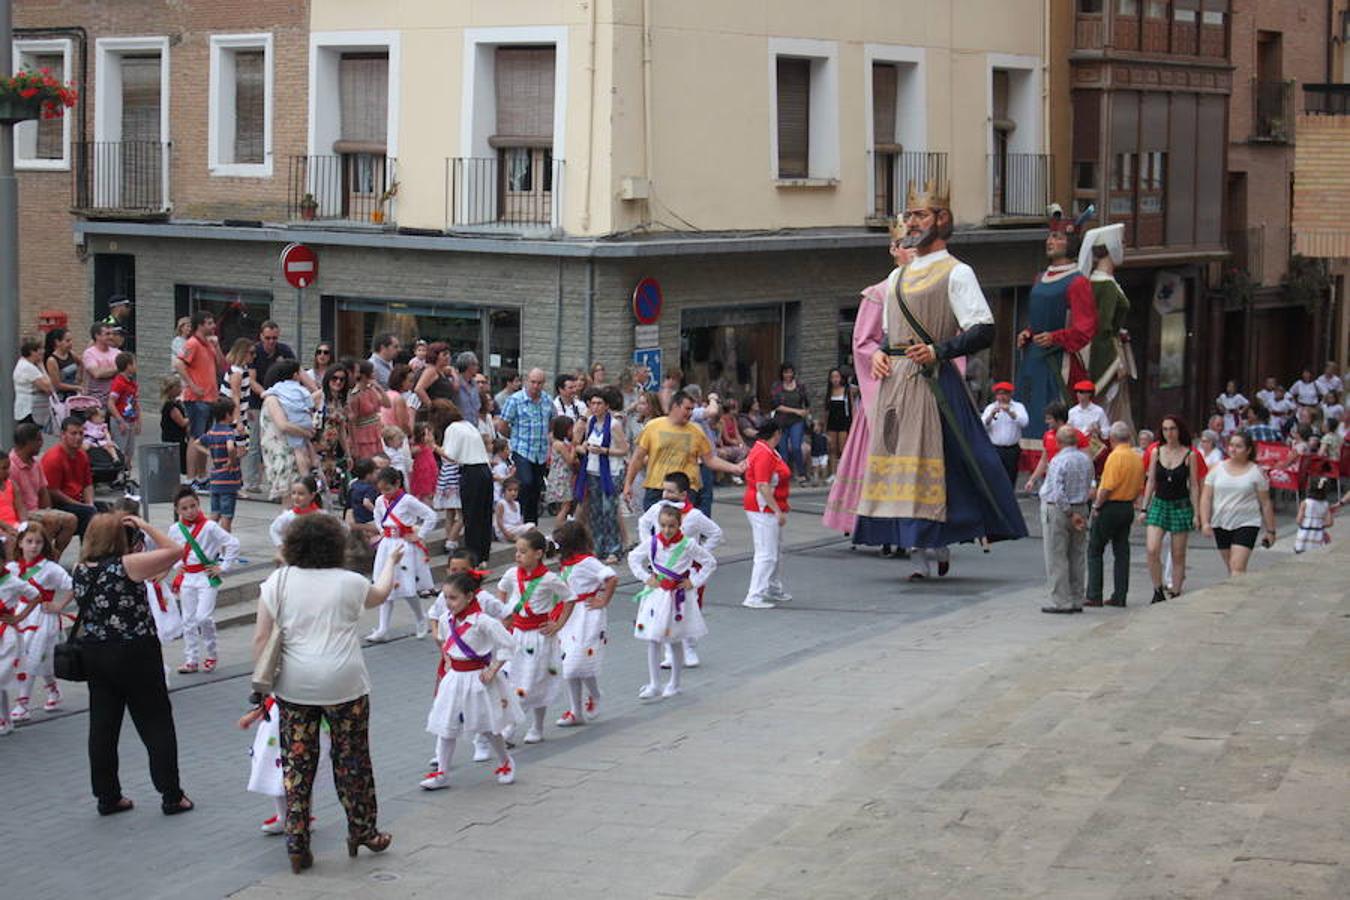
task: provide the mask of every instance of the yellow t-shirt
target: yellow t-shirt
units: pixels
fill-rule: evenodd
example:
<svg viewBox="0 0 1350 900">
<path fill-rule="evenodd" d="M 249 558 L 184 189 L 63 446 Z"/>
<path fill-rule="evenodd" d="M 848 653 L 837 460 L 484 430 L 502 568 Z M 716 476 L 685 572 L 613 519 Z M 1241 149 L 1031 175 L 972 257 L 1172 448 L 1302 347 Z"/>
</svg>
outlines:
<svg viewBox="0 0 1350 900">
<path fill-rule="evenodd" d="M 638 444 L 647 454 L 645 488 L 659 489 L 666 475 L 674 471 L 684 472 L 689 478 L 691 489 L 701 489 L 700 460 L 712 451 L 711 444 L 701 427 L 690 422 L 683 425 L 676 425 L 667 417 L 658 417 L 647 424 L 639 435 Z"/>
</svg>

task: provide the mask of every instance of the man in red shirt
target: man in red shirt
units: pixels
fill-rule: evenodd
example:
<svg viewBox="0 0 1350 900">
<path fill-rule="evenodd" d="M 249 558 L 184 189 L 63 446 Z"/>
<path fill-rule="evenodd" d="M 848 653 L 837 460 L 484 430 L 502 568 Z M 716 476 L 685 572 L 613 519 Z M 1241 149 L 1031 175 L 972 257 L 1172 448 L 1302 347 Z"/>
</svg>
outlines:
<svg viewBox="0 0 1350 900">
<path fill-rule="evenodd" d="M 181 398 L 186 408 L 189 427 L 190 444 L 187 460 L 188 473 L 198 490 L 205 486 L 206 454 L 197 441 L 211 426 L 211 404 L 217 399 L 219 392 L 219 374 L 226 366 L 215 335 L 216 325 L 211 313 L 199 310 L 191 316 L 192 332 L 181 355 L 173 360 L 173 368 L 183 381 L 184 387 Z"/>
<path fill-rule="evenodd" d="M 42 458 L 42 469 L 47 482 L 52 506 L 75 515 L 77 522 L 76 533 L 82 537 L 88 523 L 97 512 L 94 502 L 92 470 L 88 456 L 82 448 L 83 436 L 83 422 L 71 416 L 63 421 L 59 442 L 48 450 Z"/>
<path fill-rule="evenodd" d="M 75 534 L 78 520 L 74 514 L 52 508 L 52 501 L 44 471 L 38 456 L 43 442 L 42 429 L 31 423 L 20 423 L 15 430 L 15 447 L 10 453 L 10 477 L 29 520 L 41 524 L 51 540 L 58 560 Z"/>
<path fill-rule="evenodd" d="M 761 428 L 746 463 L 743 507 L 751 528 L 754 552 L 752 571 L 748 591 L 742 605 L 754 609 L 767 609 L 792 599 L 782 584 L 781 569 L 782 532 L 789 510 L 788 496 L 791 484 L 791 470 L 776 450 L 782 434 L 775 421 L 769 420 Z"/>
</svg>

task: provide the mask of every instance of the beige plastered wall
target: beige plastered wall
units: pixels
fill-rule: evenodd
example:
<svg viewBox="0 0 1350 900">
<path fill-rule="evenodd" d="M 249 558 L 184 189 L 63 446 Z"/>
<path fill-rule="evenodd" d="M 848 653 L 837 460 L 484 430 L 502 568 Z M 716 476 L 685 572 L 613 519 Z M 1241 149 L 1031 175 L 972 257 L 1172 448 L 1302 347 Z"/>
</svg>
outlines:
<svg viewBox="0 0 1350 900">
<path fill-rule="evenodd" d="M 566 135 L 557 155 L 565 159 L 563 228 L 569 234 L 604 234 L 636 228 L 769 229 L 862 224 L 869 208 L 866 45 L 891 45 L 922 50 L 926 102 L 926 150 L 946 152 L 958 222 L 980 222 L 987 210 L 990 54 L 1045 59 L 1046 0 L 953 0 L 946 2 L 859 0 L 598 0 L 593 14 L 588 0 L 406 0 L 374 5 L 365 0 L 313 0 L 312 32 L 386 30 L 401 34 L 398 224 L 438 229 L 445 225 L 445 159 L 459 155 L 466 29 L 535 26 L 564 27 L 568 36 Z M 800 38 L 832 42 L 837 63 L 838 166 L 836 184 L 786 188 L 776 182 L 771 149 L 771 40 Z M 624 179 L 650 177 L 652 196 L 646 200 L 620 200 Z M 644 28 L 651 32 L 650 125 L 644 113 Z M 1052 151 L 1044 133 L 1035 142 L 1042 152 Z"/>
</svg>

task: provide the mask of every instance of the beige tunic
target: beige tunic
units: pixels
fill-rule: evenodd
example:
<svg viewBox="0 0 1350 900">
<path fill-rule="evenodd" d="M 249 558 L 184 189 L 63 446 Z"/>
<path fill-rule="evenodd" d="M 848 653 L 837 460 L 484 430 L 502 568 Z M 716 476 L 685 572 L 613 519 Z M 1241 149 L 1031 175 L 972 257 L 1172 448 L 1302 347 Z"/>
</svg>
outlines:
<svg viewBox="0 0 1350 900">
<path fill-rule="evenodd" d="M 872 426 L 868 460 L 857 515 L 878 518 L 915 518 L 942 522 L 946 520 L 945 468 L 941 422 L 936 402 L 918 366 L 903 356 L 892 356 L 892 373 L 881 382 L 870 418 Z M 907 268 L 892 274 L 887 293 L 885 322 L 890 347 L 901 347 L 919 340 L 900 311 L 896 291 L 902 291 L 908 309 L 936 343 L 957 335 L 959 327 L 950 305 L 948 281 L 959 260 L 948 256 L 918 271 Z"/>
</svg>

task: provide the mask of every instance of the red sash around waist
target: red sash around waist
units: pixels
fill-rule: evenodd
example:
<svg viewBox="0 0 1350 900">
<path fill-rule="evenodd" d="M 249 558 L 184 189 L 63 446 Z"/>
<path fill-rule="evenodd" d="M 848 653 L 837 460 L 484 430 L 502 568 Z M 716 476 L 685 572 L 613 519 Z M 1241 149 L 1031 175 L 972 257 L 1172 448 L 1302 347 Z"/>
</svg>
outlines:
<svg viewBox="0 0 1350 900">
<path fill-rule="evenodd" d="M 489 663 L 487 659 L 474 660 L 470 659 L 461 659 L 450 657 L 450 664 L 451 669 L 458 672 L 479 671 L 487 668 Z"/>
</svg>

